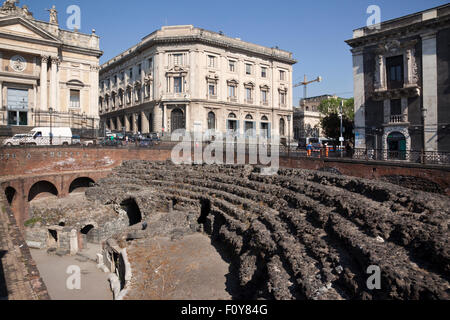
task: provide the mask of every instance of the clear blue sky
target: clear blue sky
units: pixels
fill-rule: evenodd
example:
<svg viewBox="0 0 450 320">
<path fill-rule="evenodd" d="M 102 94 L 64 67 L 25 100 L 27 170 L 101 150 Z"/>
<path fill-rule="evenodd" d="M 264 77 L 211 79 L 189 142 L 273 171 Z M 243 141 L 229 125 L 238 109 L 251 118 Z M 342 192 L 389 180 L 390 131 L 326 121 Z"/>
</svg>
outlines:
<svg viewBox="0 0 450 320">
<path fill-rule="evenodd" d="M 311 79 L 321 75 L 325 81 L 319 85 L 315 83 L 309 86 L 309 96 L 335 93 L 345 97 L 353 96 L 352 60 L 348 45 L 344 41 L 351 38 L 353 29 L 365 26 L 369 16 L 366 12 L 369 5 L 378 5 L 381 9 L 382 22 L 384 21 L 445 4 L 448 1 L 428 0 L 318 0 L 309 1 L 289 0 L 229 0 L 225 1 L 205 0 L 173 0 L 169 1 L 139 0 L 94 0 L 41 0 L 37 1 L 21 0 L 20 5 L 27 4 L 37 19 L 48 21 L 48 13 L 45 9 L 56 3 L 59 14 L 60 25 L 65 27 L 68 16 L 66 10 L 69 5 L 75 4 L 81 6 L 81 32 L 90 33 L 94 27 L 101 38 L 101 49 L 105 52 L 100 62 L 104 62 L 139 42 L 143 37 L 164 25 L 189 24 L 216 32 L 223 31 L 226 35 L 269 47 L 277 46 L 282 49 L 292 52 L 295 59 L 299 61 L 294 67 L 294 82 L 300 82 L 305 74 Z M 294 104 L 298 106 L 298 101 L 303 95 L 303 88 L 297 88 L 294 93 Z"/>
</svg>

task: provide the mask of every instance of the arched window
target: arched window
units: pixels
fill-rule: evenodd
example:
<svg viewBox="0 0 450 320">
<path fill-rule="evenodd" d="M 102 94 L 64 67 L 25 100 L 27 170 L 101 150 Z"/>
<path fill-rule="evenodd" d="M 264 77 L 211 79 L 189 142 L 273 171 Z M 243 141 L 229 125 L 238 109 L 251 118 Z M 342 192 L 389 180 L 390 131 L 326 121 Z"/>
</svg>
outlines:
<svg viewBox="0 0 450 320">
<path fill-rule="evenodd" d="M 214 111 L 213 113 L 212 111 L 208 113 L 208 129 L 211 130 L 215 130 L 216 128 L 216 117 L 214 113 Z"/>
<path fill-rule="evenodd" d="M 253 120 L 253 119 L 252 115 L 248 114 L 246 117 L 246 120 Z"/>
<path fill-rule="evenodd" d="M 228 117 L 228 118 L 232 119 L 236 119 L 237 118 L 236 114 L 232 113 L 230 113 Z"/>
<path fill-rule="evenodd" d="M 282 117 L 280 120 L 280 136 L 285 136 L 285 121 Z"/>
<path fill-rule="evenodd" d="M 263 116 L 261 119 L 261 121 L 269 121 L 267 117 L 268 116 Z"/>
</svg>

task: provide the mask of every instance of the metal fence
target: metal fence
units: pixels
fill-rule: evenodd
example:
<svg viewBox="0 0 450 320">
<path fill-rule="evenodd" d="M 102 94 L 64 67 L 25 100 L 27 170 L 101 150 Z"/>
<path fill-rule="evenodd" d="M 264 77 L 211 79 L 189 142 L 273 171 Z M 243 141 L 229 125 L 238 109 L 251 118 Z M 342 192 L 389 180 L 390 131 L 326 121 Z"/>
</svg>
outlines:
<svg viewBox="0 0 450 320">
<path fill-rule="evenodd" d="M 324 149 L 312 152 L 309 155 L 306 150 L 300 150 L 296 148 L 288 148 L 280 144 L 279 149 L 279 157 L 295 159 L 306 158 L 340 160 L 353 160 L 373 162 L 377 161 L 384 162 L 412 163 L 438 165 L 450 165 L 450 152 L 433 152 L 411 151 L 399 151 L 377 150 L 358 149 L 328 152 Z M 116 144 L 104 144 L 99 140 L 95 145 L 82 147 L 86 148 L 123 149 L 142 149 L 165 150 L 171 150 L 180 143 L 178 142 L 170 142 L 166 141 L 160 142 L 155 142 L 149 145 L 142 145 L 139 141 L 129 142 L 121 141 Z M 241 145 L 234 143 L 223 145 L 222 149 L 224 153 L 231 150 L 237 154 L 240 151 L 245 150 L 245 155 L 249 155 L 258 151 L 258 145 Z M 271 146 L 266 144 L 267 152 L 267 156 L 271 156 Z M 41 146 L 37 148 L 62 148 L 63 146 Z M 200 146 L 204 152 L 209 143 L 204 143 Z M 191 145 L 191 154 L 193 154 L 197 146 L 194 144 Z M 78 148 L 81 146 L 65 146 L 63 148 Z M 27 146 L 18 146 L 13 148 L 22 148 Z M 1 146 L 0 148 L 5 148 L 5 146 Z"/>
</svg>

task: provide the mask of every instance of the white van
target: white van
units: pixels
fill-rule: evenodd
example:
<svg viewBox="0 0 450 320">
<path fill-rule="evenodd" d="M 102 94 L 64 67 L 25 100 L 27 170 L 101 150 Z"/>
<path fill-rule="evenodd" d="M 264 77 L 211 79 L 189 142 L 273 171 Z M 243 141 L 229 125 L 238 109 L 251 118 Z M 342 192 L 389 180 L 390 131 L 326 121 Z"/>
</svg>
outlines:
<svg viewBox="0 0 450 320">
<path fill-rule="evenodd" d="M 72 145 L 72 132 L 71 128 L 65 127 L 55 127 L 50 129 L 50 127 L 43 127 L 41 128 L 35 128 L 30 132 L 29 136 L 26 140 L 25 144 L 30 145 L 44 146 L 51 145 Z"/>
</svg>

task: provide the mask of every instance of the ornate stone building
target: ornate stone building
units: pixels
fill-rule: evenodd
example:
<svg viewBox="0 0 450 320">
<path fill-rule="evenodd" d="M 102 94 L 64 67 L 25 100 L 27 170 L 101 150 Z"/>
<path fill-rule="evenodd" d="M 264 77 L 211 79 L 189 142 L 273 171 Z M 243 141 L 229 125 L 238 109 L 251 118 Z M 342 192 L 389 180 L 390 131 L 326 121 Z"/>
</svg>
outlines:
<svg viewBox="0 0 450 320">
<path fill-rule="evenodd" d="M 234 132 L 242 135 L 250 129 L 256 135 L 275 132 L 286 138 L 292 131 L 292 65 L 296 63 L 291 53 L 275 48 L 269 48 L 249 43 L 188 25 L 189 26 L 168 26 L 154 32 L 130 49 L 102 65 L 100 73 L 100 112 L 101 118 L 109 129 L 119 131 L 148 133 L 153 132 L 170 133 L 177 129 L 186 129 L 190 132 Z"/>
<path fill-rule="evenodd" d="M 49 126 L 51 121 L 53 126 L 69 126 L 75 129 L 93 129 L 98 128 L 99 119 L 98 114 L 98 87 L 99 59 L 102 53 L 99 49 L 99 38 L 94 32 L 89 35 L 64 30 L 59 27 L 57 20 L 57 12 L 55 8 L 50 9 L 50 23 L 45 22 L 34 19 L 27 6 L 19 7 L 15 4 L 19 1 L 7 0 L 0 9 L 0 134 L 5 135 L 10 135 L 14 133 L 28 131 L 30 127 Z"/>
<path fill-rule="evenodd" d="M 450 42 L 450 4 L 442 6 L 396 19 L 381 23 L 377 29 L 367 27 L 355 30 L 353 39 L 346 41 L 352 47 L 354 72 L 356 148 L 379 149 L 406 154 L 405 150 L 450 151 L 450 88 L 449 84 Z"/>
</svg>

